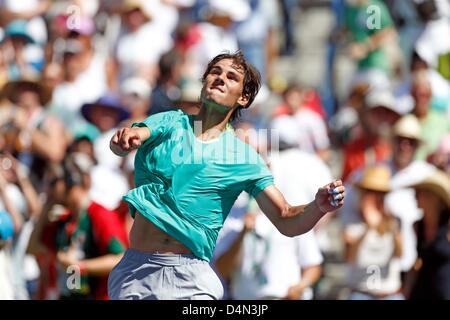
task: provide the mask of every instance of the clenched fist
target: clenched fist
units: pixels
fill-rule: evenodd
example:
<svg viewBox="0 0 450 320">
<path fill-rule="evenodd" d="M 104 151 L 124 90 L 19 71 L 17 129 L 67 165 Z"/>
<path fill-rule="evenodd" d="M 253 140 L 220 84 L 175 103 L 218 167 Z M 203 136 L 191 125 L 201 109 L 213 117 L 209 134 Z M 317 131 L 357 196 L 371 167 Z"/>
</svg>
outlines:
<svg viewBox="0 0 450 320">
<path fill-rule="evenodd" d="M 337 180 L 319 189 L 315 196 L 315 200 L 316 204 L 319 208 L 322 213 L 325 213 L 339 209 L 344 203 L 345 192 L 345 188 L 343 185 L 341 180 Z"/>
<path fill-rule="evenodd" d="M 140 147 L 145 140 L 149 138 L 150 132 L 148 128 L 144 127 L 135 127 L 133 128 L 122 128 L 117 131 L 111 139 L 110 144 L 110 148 L 116 155 L 121 156 L 125 156 L 131 151 L 136 149 Z"/>
</svg>

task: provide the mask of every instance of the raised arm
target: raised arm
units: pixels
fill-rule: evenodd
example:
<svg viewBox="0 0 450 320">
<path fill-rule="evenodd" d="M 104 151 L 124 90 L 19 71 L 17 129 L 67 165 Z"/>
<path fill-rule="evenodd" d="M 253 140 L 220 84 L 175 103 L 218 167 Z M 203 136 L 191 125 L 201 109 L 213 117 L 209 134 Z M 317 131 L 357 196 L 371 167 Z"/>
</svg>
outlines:
<svg viewBox="0 0 450 320">
<path fill-rule="evenodd" d="M 150 136 L 150 130 L 146 127 L 138 127 L 130 128 L 126 127 L 118 130 L 110 140 L 110 148 L 113 153 L 119 156 L 123 157 L 129 154 L 129 152 L 140 147 Z"/>
<path fill-rule="evenodd" d="M 256 199 L 261 209 L 267 216 L 279 231 L 284 235 L 291 237 L 305 233 L 312 229 L 320 219 L 328 212 L 336 210 L 343 206 L 345 193 L 345 188 L 339 179 L 319 189 L 316 194 L 315 200 L 305 205 L 293 206 L 288 204 L 281 192 L 273 185 L 269 186 L 259 193 Z"/>
</svg>

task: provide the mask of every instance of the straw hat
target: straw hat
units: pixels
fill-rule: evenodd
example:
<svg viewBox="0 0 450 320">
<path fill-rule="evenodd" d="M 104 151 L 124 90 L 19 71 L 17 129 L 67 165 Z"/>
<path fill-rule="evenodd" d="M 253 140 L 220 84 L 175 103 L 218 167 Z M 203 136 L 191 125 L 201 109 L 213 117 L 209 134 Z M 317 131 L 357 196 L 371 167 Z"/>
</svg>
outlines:
<svg viewBox="0 0 450 320">
<path fill-rule="evenodd" d="M 411 186 L 412 188 L 417 189 L 424 189 L 432 192 L 438 196 L 446 203 L 447 207 L 450 207 L 450 178 L 447 174 L 440 170 L 434 170 L 428 177 L 421 181 Z"/>
<path fill-rule="evenodd" d="M 143 13 L 147 20 L 148 21 L 152 20 L 152 15 L 150 11 L 148 6 L 146 6 L 143 0 L 125 0 L 121 8 L 121 12 L 123 13 L 127 13 L 133 10 L 138 9 Z"/>
<path fill-rule="evenodd" d="M 418 119 L 413 114 L 408 114 L 399 119 L 395 124 L 393 128 L 393 132 L 394 136 L 404 137 L 417 140 L 422 142 L 421 133 L 421 127 Z"/>
<path fill-rule="evenodd" d="M 40 102 L 42 106 L 46 106 L 50 101 L 52 97 L 52 92 L 51 88 L 47 86 L 40 82 L 30 79 L 22 79 L 24 80 L 11 81 L 5 84 L 2 91 L 1 97 L 5 97 L 12 102 L 16 103 L 17 98 L 17 94 L 22 91 L 31 91 L 36 92 L 39 96 Z"/>
<path fill-rule="evenodd" d="M 366 168 L 364 171 L 362 176 L 355 184 L 356 187 L 363 189 L 380 192 L 384 192 L 385 193 L 390 192 L 390 186 L 389 186 L 391 174 L 389 168 L 385 165 L 374 165 Z"/>
</svg>

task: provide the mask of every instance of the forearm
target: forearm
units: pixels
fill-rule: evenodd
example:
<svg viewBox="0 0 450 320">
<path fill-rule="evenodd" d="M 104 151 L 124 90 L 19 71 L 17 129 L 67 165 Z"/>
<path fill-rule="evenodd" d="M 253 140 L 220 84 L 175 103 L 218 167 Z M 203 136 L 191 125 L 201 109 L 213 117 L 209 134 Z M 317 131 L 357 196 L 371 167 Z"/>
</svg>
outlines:
<svg viewBox="0 0 450 320">
<path fill-rule="evenodd" d="M 25 176 L 21 177 L 19 177 L 18 182 L 19 180 L 19 184 L 27 202 L 29 214 L 30 217 L 34 217 L 39 215 L 41 213 L 42 207 L 37 193 L 30 180 Z"/>
<path fill-rule="evenodd" d="M 299 289 L 302 291 L 307 288 L 313 286 L 319 279 L 321 275 L 322 269 L 323 268 L 319 265 L 314 265 L 316 266 L 312 266 L 303 268 L 300 282 L 298 285 Z"/>
<path fill-rule="evenodd" d="M 44 229 L 49 222 L 49 214 L 54 202 L 50 200 L 50 201 L 45 204 L 41 214 L 40 214 L 38 219 L 31 234 L 27 249 L 28 254 L 36 255 L 47 252 L 48 248 L 42 242 L 42 234 Z"/>
<path fill-rule="evenodd" d="M 215 264 L 217 270 L 222 277 L 228 280 L 233 271 L 240 261 L 241 255 L 240 255 L 243 239 L 245 235 L 245 230 L 242 230 L 228 250 L 221 256 L 217 259 Z"/>
<path fill-rule="evenodd" d="M 65 151 L 66 147 L 64 141 L 64 137 L 50 136 L 35 129 L 28 131 L 29 137 L 30 135 L 31 146 L 34 151 L 44 157 L 53 162 L 58 162 L 62 161 L 65 155 Z"/>
<path fill-rule="evenodd" d="M 390 40 L 394 38 L 395 34 L 395 31 L 391 28 L 387 28 L 377 32 L 368 38 L 365 42 L 369 52 L 377 49 L 381 47 L 383 43 Z"/>
<path fill-rule="evenodd" d="M 108 254 L 102 256 L 90 259 L 82 260 L 79 263 L 80 268 L 87 274 L 92 275 L 101 276 L 105 276 L 109 274 L 114 267 L 114 266 L 118 264 L 124 254 Z"/>
<path fill-rule="evenodd" d="M 276 224 L 281 233 L 287 236 L 291 237 L 300 235 L 310 231 L 325 214 L 319 208 L 314 201 L 313 201 L 306 205 L 294 206 L 287 205 L 285 209 L 278 215 L 278 220 Z"/>
</svg>

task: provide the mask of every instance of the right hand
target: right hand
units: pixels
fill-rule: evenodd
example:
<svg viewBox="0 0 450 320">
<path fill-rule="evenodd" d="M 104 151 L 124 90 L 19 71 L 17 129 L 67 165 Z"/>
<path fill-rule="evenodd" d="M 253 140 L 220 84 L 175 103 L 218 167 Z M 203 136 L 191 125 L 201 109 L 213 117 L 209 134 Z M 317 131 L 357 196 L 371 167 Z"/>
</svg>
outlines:
<svg viewBox="0 0 450 320">
<path fill-rule="evenodd" d="M 143 140 L 139 132 L 139 128 L 122 128 L 117 131 L 111 139 L 110 144 L 110 148 L 116 155 L 121 156 L 126 156 L 129 152 L 138 148 L 142 145 Z"/>
</svg>

